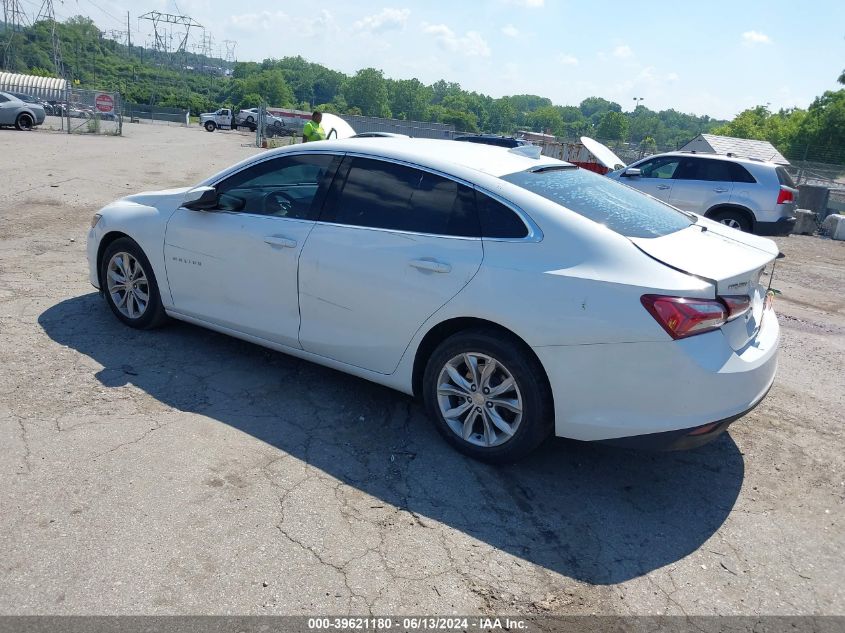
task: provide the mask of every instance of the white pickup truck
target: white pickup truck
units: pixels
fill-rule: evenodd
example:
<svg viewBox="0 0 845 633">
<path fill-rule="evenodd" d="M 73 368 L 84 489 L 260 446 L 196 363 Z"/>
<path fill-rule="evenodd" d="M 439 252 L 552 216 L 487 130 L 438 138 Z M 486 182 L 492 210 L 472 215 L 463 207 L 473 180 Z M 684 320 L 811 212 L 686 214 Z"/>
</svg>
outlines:
<svg viewBox="0 0 845 633">
<path fill-rule="evenodd" d="M 231 129 L 232 125 L 232 111 L 228 108 L 222 108 L 212 113 L 204 113 L 200 115 L 200 123 L 207 131 L 212 132 L 219 128 L 222 129 Z"/>
</svg>

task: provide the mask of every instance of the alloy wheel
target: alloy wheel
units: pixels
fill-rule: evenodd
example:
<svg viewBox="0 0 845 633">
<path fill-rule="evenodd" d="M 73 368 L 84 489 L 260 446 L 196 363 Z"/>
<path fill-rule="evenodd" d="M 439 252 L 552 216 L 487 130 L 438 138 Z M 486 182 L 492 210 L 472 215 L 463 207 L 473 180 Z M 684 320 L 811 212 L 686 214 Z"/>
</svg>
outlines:
<svg viewBox="0 0 845 633">
<path fill-rule="evenodd" d="M 110 297 L 115 307 L 125 316 L 131 319 L 138 319 L 145 313 L 149 304 L 149 283 L 145 272 L 139 261 L 132 254 L 125 252 L 118 252 L 113 255 L 109 261 L 107 268 L 107 286 Z"/>
<path fill-rule="evenodd" d="M 722 224 L 738 230 L 742 230 L 742 226 L 736 219 L 732 218 L 725 218 L 720 221 L 721 225 Z"/>
<path fill-rule="evenodd" d="M 516 381 L 505 365 L 488 355 L 474 352 L 465 352 L 450 359 L 440 371 L 437 382 L 437 402 L 440 412 L 450 429 L 465 441 L 474 445 L 487 448 L 501 445 L 513 438 L 523 418 L 523 398 Z"/>
</svg>

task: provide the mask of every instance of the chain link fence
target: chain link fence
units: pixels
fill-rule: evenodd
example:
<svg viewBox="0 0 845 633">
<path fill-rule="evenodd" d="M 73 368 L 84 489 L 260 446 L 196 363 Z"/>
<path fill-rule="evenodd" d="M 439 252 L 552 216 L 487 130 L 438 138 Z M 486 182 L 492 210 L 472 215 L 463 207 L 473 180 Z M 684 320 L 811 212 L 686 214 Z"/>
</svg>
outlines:
<svg viewBox="0 0 845 633">
<path fill-rule="evenodd" d="M 40 129 L 64 133 L 106 135 L 118 136 L 122 134 L 121 98 L 119 93 L 74 88 L 65 90 L 59 99 L 49 101 L 44 104 L 46 118 Z"/>
</svg>

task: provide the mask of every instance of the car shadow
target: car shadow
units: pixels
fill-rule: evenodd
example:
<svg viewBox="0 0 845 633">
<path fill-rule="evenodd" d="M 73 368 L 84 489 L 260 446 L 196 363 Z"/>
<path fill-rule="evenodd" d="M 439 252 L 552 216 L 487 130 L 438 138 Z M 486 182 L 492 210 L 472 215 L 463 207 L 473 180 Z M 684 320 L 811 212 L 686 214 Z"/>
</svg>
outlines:
<svg viewBox="0 0 845 633">
<path fill-rule="evenodd" d="M 118 323 L 96 292 L 55 304 L 40 315 L 39 322 L 50 339 L 88 356 L 104 367 L 95 375 L 106 388 L 131 383 L 170 407 L 212 418 L 251 435 L 368 494 L 422 518 L 441 523 L 527 561 L 578 580 L 595 584 L 616 584 L 677 561 L 696 550 L 718 530 L 735 504 L 745 475 L 742 455 L 728 434 L 699 449 L 680 453 L 645 453 L 555 438 L 523 462 L 504 467 L 491 467 L 461 456 L 441 440 L 418 404 L 407 396 L 353 377 L 178 321 L 155 331 L 137 332 Z"/>
</svg>

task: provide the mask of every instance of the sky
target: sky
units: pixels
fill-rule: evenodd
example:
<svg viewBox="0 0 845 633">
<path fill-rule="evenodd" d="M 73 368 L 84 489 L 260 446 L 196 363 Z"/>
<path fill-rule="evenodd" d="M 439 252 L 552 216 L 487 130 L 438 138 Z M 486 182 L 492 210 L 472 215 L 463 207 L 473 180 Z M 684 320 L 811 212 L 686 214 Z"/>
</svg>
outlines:
<svg viewBox="0 0 845 633">
<path fill-rule="evenodd" d="M 655 110 L 669 109 L 727 119 L 749 107 L 768 104 L 770 109 L 806 107 L 823 91 L 841 88 L 836 79 L 845 66 L 845 1 L 817 0 L 805 3 L 767 0 L 645 2 L 550 0 L 469 0 L 462 2 L 435 0 L 379 0 L 288 2 L 265 0 L 142 0 L 54 0 L 58 19 L 80 14 L 92 18 L 102 30 L 126 29 L 127 10 L 134 44 L 151 40 L 152 24 L 137 17 L 151 10 L 192 16 L 220 46 L 224 40 L 236 41 L 235 56 L 242 62 L 297 55 L 348 74 L 372 66 L 394 79 L 416 78 L 427 84 L 443 79 L 494 97 L 527 93 L 548 97 L 557 105 L 574 105 L 592 95 L 618 102 L 626 112 L 639 103 Z M 21 0 L 25 10 L 36 11 L 42 0 Z M 200 43 L 201 29 L 189 37 L 194 46 Z"/>
</svg>

